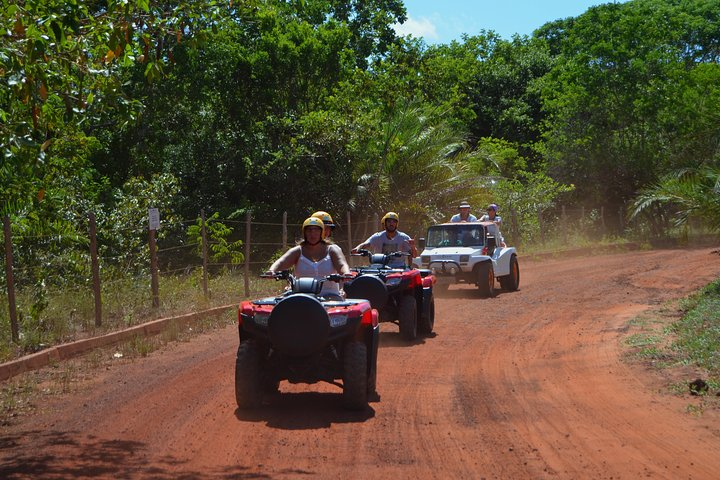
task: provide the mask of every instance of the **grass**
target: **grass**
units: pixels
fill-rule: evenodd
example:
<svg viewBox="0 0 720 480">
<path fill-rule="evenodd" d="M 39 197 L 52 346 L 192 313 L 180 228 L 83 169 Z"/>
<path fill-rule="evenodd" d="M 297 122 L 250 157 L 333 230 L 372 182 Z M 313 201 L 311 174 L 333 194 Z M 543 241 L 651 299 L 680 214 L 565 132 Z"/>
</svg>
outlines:
<svg viewBox="0 0 720 480">
<path fill-rule="evenodd" d="M 697 292 L 676 302 L 674 310 L 670 305 L 664 305 L 653 313 L 648 313 L 633 320 L 630 326 L 634 332 L 625 339 L 625 343 L 629 348 L 633 357 L 666 372 L 676 370 L 684 377 L 670 383 L 667 387 L 670 392 L 679 395 L 689 395 L 689 383 L 700 377 L 708 384 L 708 392 L 701 394 L 700 405 L 690 405 L 687 410 L 690 414 L 699 415 L 709 407 L 720 408 L 720 399 L 718 395 L 720 388 L 720 280 L 716 280 Z"/>
<path fill-rule="evenodd" d="M 9 425 L 17 418 L 30 414 L 41 405 L 42 397 L 65 394 L 82 388 L 84 379 L 93 375 L 95 370 L 108 368 L 115 363 L 147 356 L 171 342 L 188 341 L 198 334 L 226 326 L 236 321 L 236 312 L 230 311 L 223 314 L 206 317 L 185 325 L 174 323 L 157 335 L 149 337 L 136 337 L 126 342 L 94 350 L 82 356 L 65 361 L 53 363 L 47 368 L 25 373 L 0 384 L 0 425 Z"/>
<path fill-rule="evenodd" d="M 120 330 L 155 319 L 203 310 L 218 306 L 236 304 L 245 299 L 244 277 L 239 272 L 227 272 L 210 277 L 208 284 L 209 296 L 205 299 L 199 273 L 175 276 L 161 276 L 160 281 L 160 307 L 153 310 L 149 279 L 133 278 L 104 282 L 102 290 L 102 323 L 100 327 L 95 326 L 94 299 L 91 290 L 78 288 L 43 293 L 42 309 L 36 308 L 38 291 L 22 290 L 17 292 L 20 340 L 16 343 L 11 342 L 8 312 L 6 307 L 0 311 L 0 363 L 55 345 Z M 250 280 L 250 298 L 279 291 L 283 285 L 253 276 Z M 138 340 L 133 348 L 139 352 L 150 352 L 151 347 Z M 7 305 L 7 300 L 0 294 L 0 305 Z"/>
</svg>

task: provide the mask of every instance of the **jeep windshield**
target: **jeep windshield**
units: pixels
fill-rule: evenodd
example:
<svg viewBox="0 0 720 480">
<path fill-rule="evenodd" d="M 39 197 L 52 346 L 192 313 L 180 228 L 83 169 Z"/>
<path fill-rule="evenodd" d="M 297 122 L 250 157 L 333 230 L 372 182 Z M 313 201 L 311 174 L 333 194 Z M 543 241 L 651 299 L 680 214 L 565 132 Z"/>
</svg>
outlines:
<svg viewBox="0 0 720 480">
<path fill-rule="evenodd" d="M 475 247 L 484 245 L 484 229 L 482 224 L 461 224 L 459 225 L 439 225 L 430 227 L 428 231 L 426 246 L 430 248 L 447 247 Z"/>
</svg>

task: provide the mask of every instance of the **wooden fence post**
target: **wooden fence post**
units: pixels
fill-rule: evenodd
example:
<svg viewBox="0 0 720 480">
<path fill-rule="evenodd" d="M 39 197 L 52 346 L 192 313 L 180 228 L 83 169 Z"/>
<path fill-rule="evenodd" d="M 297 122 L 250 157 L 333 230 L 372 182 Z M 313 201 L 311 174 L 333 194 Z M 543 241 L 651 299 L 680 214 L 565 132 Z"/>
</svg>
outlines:
<svg viewBox="0 0 720 480">
<path fill-rule="evenodd" d="M 207 240 L 206 223 L 206 218 L 204 209 L 201 209 L 201 233 L 203 265 L 203 277 L 202 281 L 204 297 L 206 299 L 208 299 L 208 255 Z"/>
<path fill-rule="evenodd" d="M 94 298 L 95 318 L 95 326 L 100 327 L 102 324 L 102 312 L 101 289 L 101 282 L 99 272 L 99 264 L 97 252 L 96 223 L 96 217 L 93 211 L 88 214 L 89 224 L 90 248 Z"/>
<path fill-rule="evenodd" d="M 250 285 L 249 281 L 250 271 L 250 252 L 251 230 L 251 219 L 252 215 L 249 209 L 246 214 L 246 228 L 245 251 L 245 271 L 244 280 L 245 296 L 250 298 Z"/>
<path fill-rule="evenodd" d="M 567 245 L 567 237 L 568 235 L 566 210 L 565 205 L 562 205 L 561 210 L 561 219 L 562 227 L 563 243 Z"/>
<path fill-rule="evenodd" d="M 288 243 L 287 215 L 287 211 L 283 211 L 282 230 L 282 237 L 283 251 L 286 251 L 288 248 Z"/>
<path fill-rule="evenodd" d="M 159 294 L 158 264 L 157 256 L 156 237 L 156 229 L 149 229 L 149 243 L 151 266 L 151 281 L 152 303 L 152 307 L 155 309 L 159 308 L 160 303 Z"/>
<path fill-rule="evenodd" d="M 11 338 L 13 342 L 17 343 L 19 339 L 16 304 L 13 270 L 13 258 L 12 251 L 11 230 L 10 217 L 6 214 L 3 221 L 4 226 L 5 254 L 5 261 L 7 288 L 8 294 L 9 311 L 11 327 Z"/>
<path fill-rule="evenodd" d="M 346 215 L 347 230 L 347 234 L 348 238 L 347 237 L 348 247 L 348 255 L 354 247 L 354 245 L 352 239 L 351 213 L 348 211 Z"/>
</svg>

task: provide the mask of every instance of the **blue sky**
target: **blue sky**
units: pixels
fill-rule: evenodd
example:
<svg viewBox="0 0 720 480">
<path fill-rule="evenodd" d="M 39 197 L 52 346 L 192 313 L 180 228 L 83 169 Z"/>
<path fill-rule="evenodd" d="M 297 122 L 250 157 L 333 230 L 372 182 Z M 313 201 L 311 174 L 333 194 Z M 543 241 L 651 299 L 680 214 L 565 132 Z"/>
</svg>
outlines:
<svg viewBox="0 0 720 480">
<path fill-rule="evenodd" d="M 427 43 L 448 43 L 453 40 L 461 40 L 461 34 L 477 35 L 481 30 L 493 30 L 506 39 L 510 39 L 513 34 L 530 35 L 533 31 L 547 22 L 561 18 L 579 16 L 591 6 L 606 3 L 623 3 L 623 0 L 542 0 L 404 0 L 409 20 L 402 25 L 396 26 L 396 31 L 401 35 L 411 34 L 416 37 L 423 37 Z"/>
</svg>

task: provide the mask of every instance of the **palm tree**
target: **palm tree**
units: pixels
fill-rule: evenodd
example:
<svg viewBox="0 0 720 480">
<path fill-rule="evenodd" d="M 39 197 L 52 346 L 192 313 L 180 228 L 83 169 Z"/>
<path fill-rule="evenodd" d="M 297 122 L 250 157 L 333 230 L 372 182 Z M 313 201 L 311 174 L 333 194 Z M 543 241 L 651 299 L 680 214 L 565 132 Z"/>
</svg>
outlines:
<svg viewBox="0 0 720 480">
<path fill-rule="evenodd" d="M 659 183 L 640 192 L 632 205 L 631 218 L 660 208 L 669 209 L 674 215 L 674 222 L 676 226 L 686 226 L 690 216 L 699 219 L 714 232 L 720 232 L 720 169 L 716 166 L 704 166 L 697 169 L 683 169 L 670 174 L 662 178 Z"/>
<path fill-rule="evenodd" d="M 378 136 L 366 145 L 366 160 L 356 168 L 357 188 L 352 203 L 356 210 L 363 209 L 376 212 L 389 210 L 398 211 L 406 220 L 404 228 L 409 230 L 446 217 L 448 205 L 455 201 L 464 189 L 468 189 L 471 184 L 465 173 L 462 160 L 467 154 L 464 138 L 452 129 L 446 119 L 443 111 L 415 101 L 403 101 L 398 103 L 389 118 L 381 124 Z"/>
</svg>

